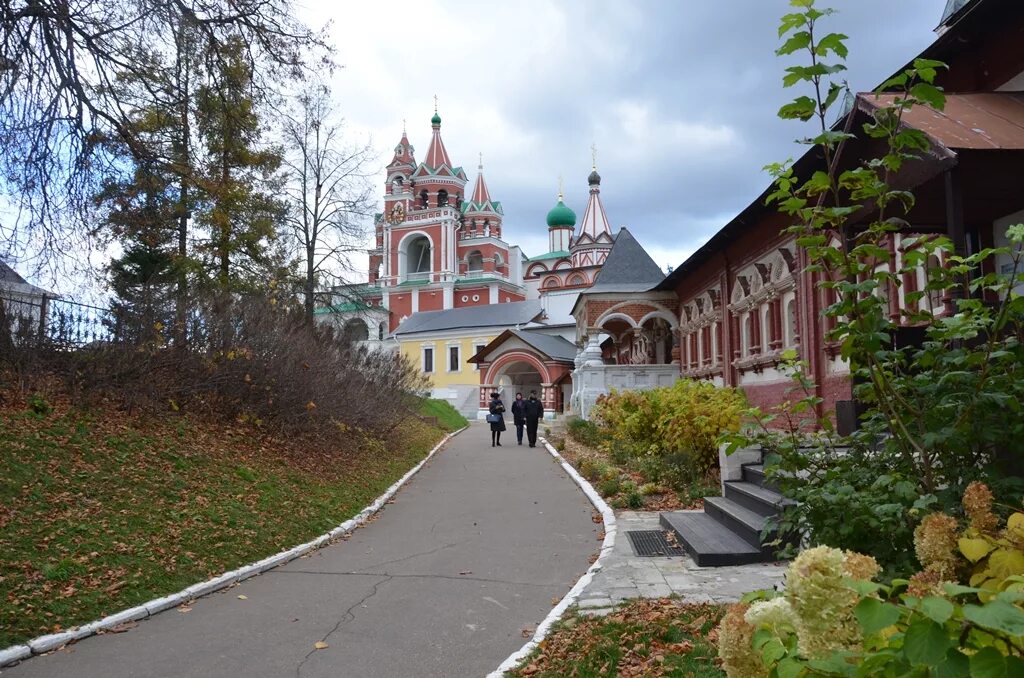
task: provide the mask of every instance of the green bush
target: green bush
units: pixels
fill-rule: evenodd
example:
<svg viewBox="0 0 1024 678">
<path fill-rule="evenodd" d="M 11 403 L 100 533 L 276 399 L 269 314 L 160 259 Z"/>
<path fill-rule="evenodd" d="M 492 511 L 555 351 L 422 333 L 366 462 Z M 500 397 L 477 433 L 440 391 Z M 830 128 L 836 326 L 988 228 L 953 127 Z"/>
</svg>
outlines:
<svg viewBox="0 0 1024 678">
<path fill-rule="evenodd" d="M 578 418 L 570 418 L 567 424 L 567 431 L 568 435 L 578 442 L 586 446 L 593 448 L 597 448 L 600 444 L 602 439 L 602 435 L 600 430 L 596 424 L 590 421 Z"/>
<path fill-rule="evenodd" d="M 718 387 L 707 381 L 680 379 L 674 385 L 645 391 L 614 392 L 599 399 L 594 415 L 601 424 L 602 449 L 611 455 L 628 455 L 634 458 L 655 457 L 673 476 L 668 482 L 686 482 L 705 473 L 718 462 L 718 437 L 738 430 L 745 403 L 744 395 L 736 389 Z"/>
<path fill-rule="evenodd" d="M 624 507 L 634 509 L 638 509 L 643 507 L 643 496 L 635 482 L 631 480 L 625 480 L 620 485 L 619 492 L 623 499 Z"/>
<path fill-rule="evenodd" d="M 617 476 L 602 479 L 597 487 L 602 496 L 609 497 L 616 495 L 620 492 L 621 486 L 619 477 Z"/>
</svg>

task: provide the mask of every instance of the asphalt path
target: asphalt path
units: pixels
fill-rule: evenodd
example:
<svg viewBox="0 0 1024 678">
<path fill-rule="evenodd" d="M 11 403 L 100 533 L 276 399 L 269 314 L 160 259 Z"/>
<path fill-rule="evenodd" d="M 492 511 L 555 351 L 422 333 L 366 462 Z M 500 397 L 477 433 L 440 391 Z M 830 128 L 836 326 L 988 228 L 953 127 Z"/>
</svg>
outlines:
<svg viewBox="0 0 1024 678">
<path fill-rule="evenodd" d="M 487 425 L 476 423 L 448 443 L 396 496 L 374 520 L 344 540 L 226 590 L 195 601 L 187 613 L 174 608 L 143 621 L 124 633 L 98 635 L 0 672 L 6 678 L 210 677 L 215 676 L 316 678 L 321 677 L 484 676 L 516 649 L 589 566 L 589 557 L 599 550 L 601 526 L 592 521 L 592 507 L 580 490 L 543 449 L 511 444 L 492 449 Z"/>
</svg>

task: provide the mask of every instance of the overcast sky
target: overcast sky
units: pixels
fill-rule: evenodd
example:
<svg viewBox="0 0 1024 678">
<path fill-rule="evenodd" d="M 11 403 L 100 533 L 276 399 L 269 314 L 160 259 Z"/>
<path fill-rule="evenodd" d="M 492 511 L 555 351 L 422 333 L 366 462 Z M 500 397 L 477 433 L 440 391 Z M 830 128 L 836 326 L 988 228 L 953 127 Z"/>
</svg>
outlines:
<svg viewBox="0 0 1024 678">
<path fill-rule="evenodd" d="M 381 177 L 406 118 L 409 136 L 421 161 L 429 143 L 434 94 L 438 95 L 443 137 L 453 162 L 464 166 L 472 184 L 480 151 L 492 197 L 505 205 L 505 239 L 535 256 L 547 250 L 545 215 L 555 202 L 560 174 L 564 177 L 567 204 L 581 217 L 586 203 L 592 144 L 596 144 L 604 204 L 613 227 L 628 226 L 659 264 L 676 266 L 768 185 L 762 166 L 802 152 L 792 141 L 802 133 L 799 124 L 779 122 L 774 113 L 794 92 L 780 87 L 784 63 L 776 57 L 778 17 L 788 10 L 788 0 L 646 0 L 628 3 L 599 0 L 515 0 L 511 2 L 440 0 L 393 2 L 299 0 L 303 18 L 314 27 L 328 22 L 342 68 L 335 79 L 336 97 L 353 135 L 369 135 L 380 155 Z M 855 90 L 869 90 L 931 43 L 946 0 L 832 0 L 839 12 L 824 27 L 850 35 L 849 82 Z"/>
</svg>

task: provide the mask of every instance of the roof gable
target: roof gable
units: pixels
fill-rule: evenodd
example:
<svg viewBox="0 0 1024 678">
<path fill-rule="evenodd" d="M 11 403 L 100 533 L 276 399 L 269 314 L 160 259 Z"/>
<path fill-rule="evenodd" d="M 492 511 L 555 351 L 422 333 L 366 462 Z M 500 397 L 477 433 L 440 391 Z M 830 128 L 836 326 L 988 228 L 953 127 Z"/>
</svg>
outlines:
<svg viewBox="0 0 1024 678">
<path fill-rule="evenodd" d="M 652 290 L 665 278 L 665 274 L 659 266 L 639 243 L 627 228 L 623 227 L 616 236 L 614 244 L 597 276 L 593 285 L 584 293 L 621 292 L 639 292 Z"/>
</svg>

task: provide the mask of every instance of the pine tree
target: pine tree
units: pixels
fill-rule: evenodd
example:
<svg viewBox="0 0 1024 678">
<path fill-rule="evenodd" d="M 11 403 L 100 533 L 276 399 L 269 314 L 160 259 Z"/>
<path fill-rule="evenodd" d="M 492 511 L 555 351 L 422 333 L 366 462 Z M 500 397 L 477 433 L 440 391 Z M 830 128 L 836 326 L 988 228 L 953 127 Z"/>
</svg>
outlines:
<svg viewBox="0 0 1024 678">
<path fill-rule="evenodd" d="M 199 181 L 203 194 L 198 220 L 208 231 L 208 251 L 212 256 L 211 277 L 220 292 L 263 287 L 271 283 L 274 276 L 280 275 L 286 264 L 277 242 L 276 224 L 282 207 L 272 194 L 277 179 L 275 174 L 280 164 L 280 154 L 275 150 L 264 146 L 262 142 L 263 131 L 252 86 L 252 70 L 244 55 L 245 45 L 240 39 L 227 42 L 220 57 L 221 67 L 206 76 L 206 82 L 197 92 L 197 121 L 204 154 Z"/>
</svg>

